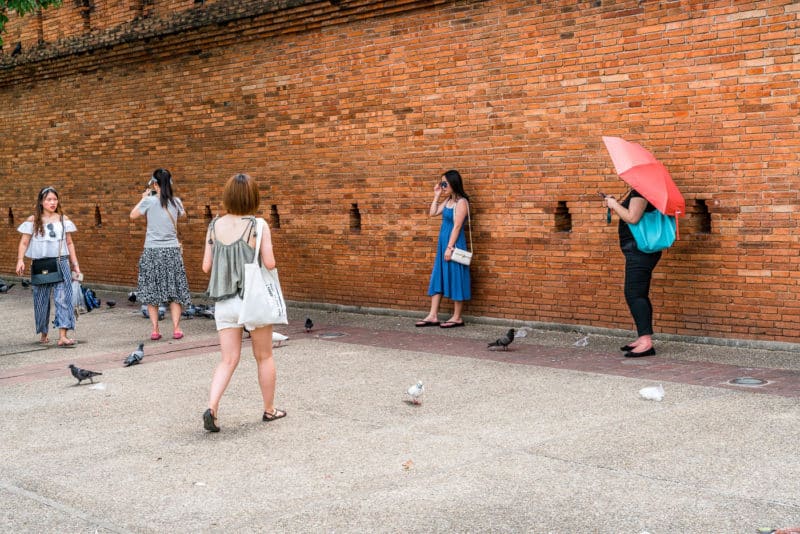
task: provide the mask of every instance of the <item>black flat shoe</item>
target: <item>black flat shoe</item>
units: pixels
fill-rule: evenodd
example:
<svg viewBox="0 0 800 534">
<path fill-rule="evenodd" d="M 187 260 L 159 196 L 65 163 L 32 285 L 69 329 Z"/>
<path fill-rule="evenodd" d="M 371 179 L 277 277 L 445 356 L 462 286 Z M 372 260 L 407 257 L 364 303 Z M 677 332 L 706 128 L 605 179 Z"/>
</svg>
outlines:
<svg viewBox="0 0 800 534">
<path fill-rule="evenodd" d="M 204 427 L 208 432 L 219 432 L 220 428 L 215 424 L 215 418 L 210 408 L 203 413 L 203 417 Z"/>
<path fill-rule="evenodd" d="M 641 352 L 635 352 L 629 351 L 624 354 L 624 357 L 629 358 L 633 358 L 651 356 L 657 355 L 655 350 L 652 346 L 651 348 L 645 351 Z"/>
<path fill-rule="evenodd" d="M 620 347 L 620 350 L 624 352 L 632 351 L 635 347 L 635 346 L 627 344 L 627 345 Z"/>
</svg>

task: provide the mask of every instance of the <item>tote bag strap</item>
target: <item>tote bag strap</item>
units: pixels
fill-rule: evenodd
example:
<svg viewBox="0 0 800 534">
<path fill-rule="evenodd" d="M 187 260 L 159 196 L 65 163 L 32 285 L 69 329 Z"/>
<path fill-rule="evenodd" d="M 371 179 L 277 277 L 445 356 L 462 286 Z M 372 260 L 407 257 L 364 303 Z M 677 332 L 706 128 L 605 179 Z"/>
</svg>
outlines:
<svg viewBox="0 0 800 534">
<path fill-rule="evenodd" d="M 265 221 L 261 218 L 254 218 L 256 227 L 256 242 L 255 253 L 253 263 L 261 264 L 260 257 L 260 250 L 262 231 L 263 225 Z"/>
</svg>

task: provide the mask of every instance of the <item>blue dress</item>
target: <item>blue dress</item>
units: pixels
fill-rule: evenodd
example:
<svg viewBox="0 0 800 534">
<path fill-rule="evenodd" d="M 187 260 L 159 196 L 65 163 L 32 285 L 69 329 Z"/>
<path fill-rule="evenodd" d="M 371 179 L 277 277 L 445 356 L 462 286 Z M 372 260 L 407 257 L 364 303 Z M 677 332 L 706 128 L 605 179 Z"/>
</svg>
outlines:
<svg viewBox="0 0 800 534">
<path fill-rule="evenodd" d="M 429 286 L 428 295 L 433 296 L 439 293 L 454 301 L 465 301 L 471 299 L 471 283 L 469 267 L 452 261 L 446 261 L 444 257 L 454 225 L 454 208 L 444 207 L 442 214 L 442 220 L 437 247 L 437 251 Z M 463 225 L 456 240 L 456 247 L 467 250 L 465 233 Z"/>
</svg>

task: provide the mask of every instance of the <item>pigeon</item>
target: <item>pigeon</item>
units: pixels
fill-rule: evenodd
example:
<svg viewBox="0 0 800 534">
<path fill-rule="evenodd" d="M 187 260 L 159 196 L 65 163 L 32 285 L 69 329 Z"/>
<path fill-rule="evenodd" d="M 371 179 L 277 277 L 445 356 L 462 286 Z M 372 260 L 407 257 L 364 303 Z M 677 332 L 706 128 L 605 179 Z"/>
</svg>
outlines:
<svg viewBox="0 0 800 534">
<path fill-rule="evenodd" d="M 73 364 L 71 364 L 67 367 L 69 367 L 73 376 L 78 380 L 78 385 L 80 385 L 83 380 L 89 379 L 92 384 L 93 382 L 93 377 L 100 375 L 103 373 L 82 369 L 77 367 Z"/>
<path fill-rule="evenodd" d="M 112 300 L 107 300 L 106 302 L 108 307 L 111 308 L 112 308 L 116 305 L 116 301 Z"/>
<path fill-rule="evenodd" d="M 488 344 L 489 350 L 495 350 L 501 348 L 504 350 L 508 350 L 508 346 L 513 342 L 515 335 L 515 329 L 512 328 L 502 337 Z"/>
<path fill-rule="evenodd" d="M 132 303 L 135 303 L 137 300 L 137 296 L 135 292 L 129 292 L 128 295 L 128 301 Z"/>
<path fill-rule="evenodd" d="M 273 331 L 272 336 L 273 347 L 280 347 L 282 343 L 283 342 L 287 340 L 288 340 L 288 336 Z"/>
<path fill-rule="evenodd" d="M 144 344 L 140 343 L 137 349 L 130 354 L 124 361 L 124 366 L 127 367 L 140 363 L 144 356 Z"/>
<path fill-rule="evenodd" d="M 21 282 L 22 288 L 29 288 L 30 286 L 31 285 L 29 280 L 25 279 L 21 280 Z"/>
<path fill-rule="evenodd" d="M 307 334 L 308 333 L 313 329 L 314 324 L 310 317 L 307 317 L 305 321 L 304 327 Z"/>
<path fill-rule="evenodd" d="M 410 397 L 410 404 L 421 405 L 422 403 L 422 398 L 424 391 L 423 382 L 419 381 L 413 385 L 408 388 L 407 392 Z"/>
<path fill-rule="evenodd" d="M 22 50 L 22 45 L 21 41 L 16 44 L 16 45 L 12 51 L 11 54 L 12 57 L 21 54 Z"/>
<path fill-rule="evenodd" d="M 14 283 L 10 284 L 6 284 L 4 282 L 1 286 L 0 284 L 0 293 L 6 293 L 15 285 Z"/>
</svg>

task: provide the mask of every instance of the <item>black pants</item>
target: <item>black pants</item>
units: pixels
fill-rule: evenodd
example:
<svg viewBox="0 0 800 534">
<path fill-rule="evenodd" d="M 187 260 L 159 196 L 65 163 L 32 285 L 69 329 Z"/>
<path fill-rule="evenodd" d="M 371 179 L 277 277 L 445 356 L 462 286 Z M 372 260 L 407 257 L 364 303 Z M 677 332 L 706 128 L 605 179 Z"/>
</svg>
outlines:
<svg viewBox="0 0 800 534">
<path fill-rule="evenodd" d="M 632 316 L 635 322 L 638 336 L 653 335 L 652 318 L 652 307 L 649 297 L 649 291 L 652 273 L 662 255 L 661 251 L 654 253 L 643 253 L 637 250 L 623 252 L 626 260 L 625 269 L 624 295 Z"/>
</svg>

